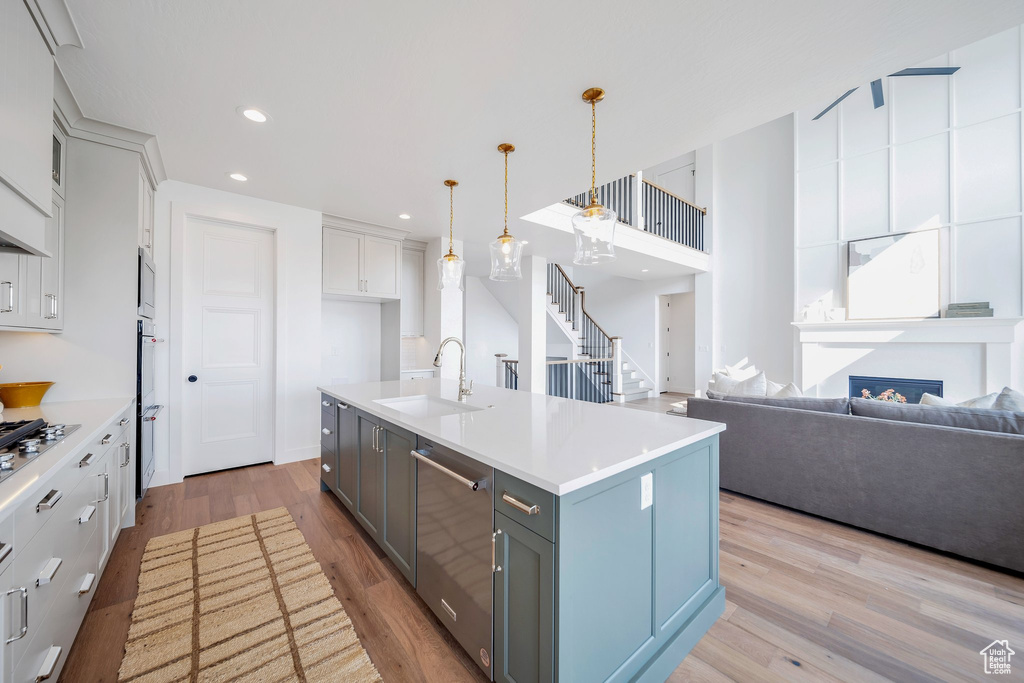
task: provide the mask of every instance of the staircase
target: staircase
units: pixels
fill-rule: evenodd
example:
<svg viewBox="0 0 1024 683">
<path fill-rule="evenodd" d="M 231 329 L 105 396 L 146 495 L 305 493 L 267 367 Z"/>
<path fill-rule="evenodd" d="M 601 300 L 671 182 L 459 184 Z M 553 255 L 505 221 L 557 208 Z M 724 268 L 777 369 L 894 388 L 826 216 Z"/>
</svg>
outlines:
<svg viewBox="0 0 1024 683">
<path fill-rule="evenodd" d="M 649 397 L 653 391 L 646 380 L 640 376 L 623 352 L 621 346 L 621 338 L 608 335 L 586 311 L 584 288 L 574 284 L 558 264 L 548 264 L 547 279 L 547 292 L 549 299 L 547 313 L 562 330 L 572 343 L 574 350 L 571 362 L 579 365 L 581 377 L 578 383 L 589 382 L 596 388 L 597 399 L 587 398 L 598 402 L 623 402 Z"/>
</svg>

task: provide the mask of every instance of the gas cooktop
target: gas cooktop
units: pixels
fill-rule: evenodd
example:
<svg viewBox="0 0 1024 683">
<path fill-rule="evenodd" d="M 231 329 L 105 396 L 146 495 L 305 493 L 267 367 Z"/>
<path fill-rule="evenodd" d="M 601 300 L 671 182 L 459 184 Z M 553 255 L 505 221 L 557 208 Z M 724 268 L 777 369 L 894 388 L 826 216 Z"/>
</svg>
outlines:
<svg viewBox="0 0 1024 683">
<path fill-rule="evenodd" d="M 78 429 L 81 425 L 50 424 L 41 419 L 12 422 L 0 422 L 0 482 L 12 475 L 14 471 L 27 464 L 36 457 L 61 442 L 68 435 Z"/>
</svg>

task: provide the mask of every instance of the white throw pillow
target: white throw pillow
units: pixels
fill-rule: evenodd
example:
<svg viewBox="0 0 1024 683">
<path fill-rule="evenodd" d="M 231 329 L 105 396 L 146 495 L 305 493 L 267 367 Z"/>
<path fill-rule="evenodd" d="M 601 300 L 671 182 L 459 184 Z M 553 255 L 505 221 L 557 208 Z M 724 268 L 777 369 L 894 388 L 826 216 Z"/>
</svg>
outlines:
<svg viewBox="0 0 1024 683">
<path fill-rule="evenodd" d="M 791 381 L 773 394 L 769 393 L 768 395 L 775 398 L 780 398 L 803 397 L 801 390 L 793 383 Z"/>
<path fill-rule="evenodd" d="M 726 364 L 725 369 L 721 372 L 731 379 L 742 381 L 758 375 L 758 371 L 754 365 L 744 368 L 740 367 L 739 365 L 733 366 Z"/>
<path fill-rule="evenodd" d="M 1001 394 L 993 393 L 983 396 L 970 399 L 957 403 L 942 397 L 925 392 L 921 399 L 919 404 L 923 405 L 945 407 L 957 406 L 970 408 L 987 409 L 994 409 L 997 397 Z"/>
<path fill-rule="evenodd" d="M 764 372 L 760 372 L 753 376 L 741 381 L 726 376 L 720 373 L 716 374 L 714 378 L 715 382 L 714 391 L 728 395 L 761 396 L 767 396 L 767 381 Z"/>
<path fill-rule="evenodd" d="M 993 407 L 998 410 L 1005 410 L 1015 412 L 1024 412 L 1024 394 L 1005 386 L 996 399 Z"/>
</svg>

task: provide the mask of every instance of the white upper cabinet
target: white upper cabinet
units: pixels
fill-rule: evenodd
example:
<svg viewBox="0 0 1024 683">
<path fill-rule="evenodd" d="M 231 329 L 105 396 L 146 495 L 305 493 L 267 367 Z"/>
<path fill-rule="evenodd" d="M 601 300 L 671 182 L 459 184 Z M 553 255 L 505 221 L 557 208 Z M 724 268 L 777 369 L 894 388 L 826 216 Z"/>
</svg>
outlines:
<svg viewBox="0 0 1024 683">
<path fill-rule="evenodd" d="M 329 295 L 380 300 L 399 299 L 401 290 L 401 241 L 394 239 L 333 228 L 325 227 L 323 231 L 323 293 Z"/>
<path fill-rule="evenodd" d="M 140 160 L 139 169 L 138 192 L 138 215 L 139 246 L 145 250 L 150 258 L 154 258 L 154 192 L 144 168 Z"/>
<path fill-rule="evenodd" d="M 401 266 L 402 249 L 400 241 L 372 236 L 365 236 L 363 240 L 363 254 L 364 292 L 375 297 L 395 299 L 400 298 Z"/>
<path fill-rule="evenodd" d="M 363 295 L 362 286 L 363 280 L 362 271 L 363 235 L 325 227 L 323 231 L 323 292 L 327 294 L 348 295 Z"/>
<path fill-rule="evenodd" d="M 408 249 L 403 249 L 402 285 L 401 308 L 401 337 L 416 337 L 423 336 L 424 278 L 424 265 L 425 255 L 423 251 Z"/>
<path fill-rule="evenodd" d="M 0 214 L 5 216 L 0 241 L 13 243 L 34 252 L 43 250 L 45 220 L 51 209 L 51 176 L 53 104 L 53 59 L 25 4 L 14 0 L 4 0 L 0 5 L 0 100 L 3 112 L 3 124 L 0 128 L 0 181 L 4 187 L 0 193 Z"/>
</svg>

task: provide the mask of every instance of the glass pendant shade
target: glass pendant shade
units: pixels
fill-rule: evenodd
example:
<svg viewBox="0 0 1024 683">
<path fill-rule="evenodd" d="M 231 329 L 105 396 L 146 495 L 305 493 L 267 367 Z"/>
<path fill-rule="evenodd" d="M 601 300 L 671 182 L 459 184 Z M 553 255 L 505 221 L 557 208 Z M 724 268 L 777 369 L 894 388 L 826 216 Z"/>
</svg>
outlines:
<svg viewBox="0 0 1024 683">
<path fill-rule="evenodd" d="M 438 290 L 451 289 L 463 290 L 463 275 L 465 267 L 465 262 L 453 253 L 449 252 L 437 260 L 438 272 Z"/>
<path fill-rule="evenodd" d="M 576 245 L 574 265 L 597 265 L 614 261 L 616 257 L 614 247 L 614 232 L 617 219 L 616 213 L 611 209 L 603 206 L 592 200 L 590 205 L 572 217 L 572 222 Z"/>
<path fill-rule="evenodd" d="M 495 281 L 513 281 L 522 279 L 521 267 L 522 243 L 506 232 L 489 245 L 491 266 L 489 278 Z"/>
</svg>

